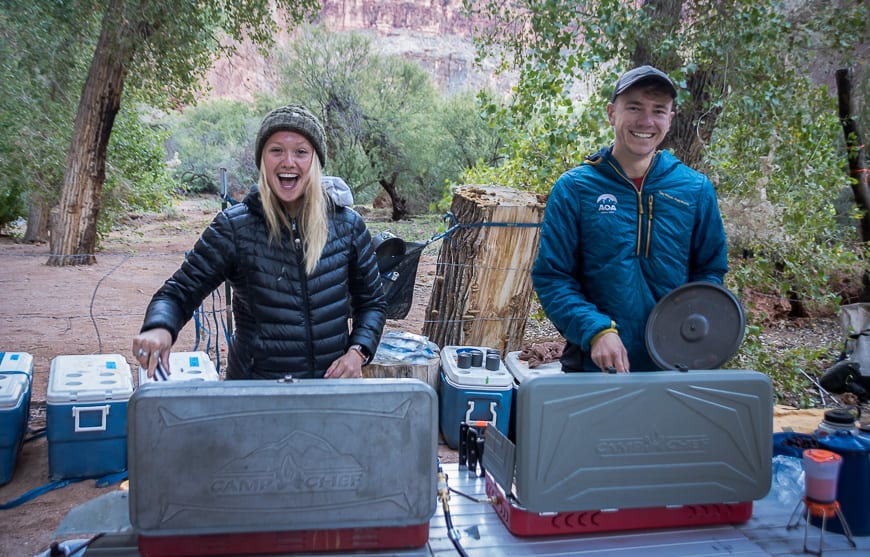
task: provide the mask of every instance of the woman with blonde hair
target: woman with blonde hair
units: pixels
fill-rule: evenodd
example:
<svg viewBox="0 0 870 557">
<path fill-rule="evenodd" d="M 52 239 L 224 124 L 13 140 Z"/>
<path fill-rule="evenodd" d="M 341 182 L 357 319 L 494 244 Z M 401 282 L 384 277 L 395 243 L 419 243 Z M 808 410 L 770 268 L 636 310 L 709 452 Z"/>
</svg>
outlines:
<svg viewBox="0 0 870 557">
<path fill-rule="evenodd" d="M 181 266 L 154 295 L 148 307 L 141 331 L 133 340 L 133 355 L 152 378 L 159 362 L 169 374 L 169 353 L 180 331 L 205 297 L 226 280 L 234 290 L 232 307 L 235 326 L 228 351 L 226 379 L 267 379 L 287 376 L 336 378 L 361 377 L 361 368 L 375 352 L 385 321 L 385 301 L 369 232 L 359 213 L 330 197 L 321 182 L 323 165 L 326 161 L 326 136 L 320 121 L 304 106 L 289 105 L 272 110 L 263 120 L 255 142 L 255 158 L 259 171 L 258 185 L 241 202 L 218 213 Z"/>
</svg>

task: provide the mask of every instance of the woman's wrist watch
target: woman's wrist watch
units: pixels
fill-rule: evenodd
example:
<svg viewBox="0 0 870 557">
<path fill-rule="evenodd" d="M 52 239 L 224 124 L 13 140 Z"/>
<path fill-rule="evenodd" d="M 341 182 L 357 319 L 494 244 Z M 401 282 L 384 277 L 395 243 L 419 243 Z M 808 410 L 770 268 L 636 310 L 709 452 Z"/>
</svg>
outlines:
<svg viewBox="0 0 870 557">
<path fill-rule="evenodd" d="M 360 355 L 364 365 L 368 362 L 369 358 L 364 349 L 360 344 L 352 344 L 348 349 L 348 351 L 353 351 Z"/>
</svg>

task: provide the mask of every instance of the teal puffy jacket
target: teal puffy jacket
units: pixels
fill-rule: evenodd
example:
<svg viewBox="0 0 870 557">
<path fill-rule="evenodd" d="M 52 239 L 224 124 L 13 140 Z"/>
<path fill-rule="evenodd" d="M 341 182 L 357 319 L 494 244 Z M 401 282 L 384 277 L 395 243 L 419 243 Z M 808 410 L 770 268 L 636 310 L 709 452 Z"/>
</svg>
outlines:
<svg viewBox="0 0 870 557">
<path fill-rule="evenodd" d="M 614 323 L 627 350 L 632 371 L 658 370 L 646 348 L 644 332 L 648 316 L 659 299 L 675 288 L 688 282 L 703 281 L 721 284 L 727 269 L 727 244 L 714 188 L 706 176 L 686 166 L 667 151 L 658 152 L 639 192 L 621 169 L 608 147 L 593 155 L 580 166 L 563 174 L 553 187 L 547 203 L 538 254 L 532 272 L 534 286 L 545 313 L 567 341 L 561 364 L 566 371 L 600 371 L 589 356 L 591 339 Z"/>
</svg>

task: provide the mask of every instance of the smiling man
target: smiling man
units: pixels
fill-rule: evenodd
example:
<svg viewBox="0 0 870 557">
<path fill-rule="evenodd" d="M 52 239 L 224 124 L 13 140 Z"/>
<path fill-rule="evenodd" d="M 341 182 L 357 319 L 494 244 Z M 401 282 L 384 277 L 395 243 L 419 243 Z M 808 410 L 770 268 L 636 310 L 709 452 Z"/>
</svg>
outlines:
<svg viewBox="0 0 870 557">
<path fill-rule="evenodd" d="M 726 240 L 714 188 L 704 175 L 686 166 L 669 152 L 658 150 L 673 120 L 677 89 L 667 74 L 651 66 L 641 66 L 628 71 L 618 78 L 606 115 L 615 135 L 613 143 L 587 158 L 580 166 L 563 174 L 553 187 L 546 208 L 538 254 L 532 272 L 535 289 L 545 313 L 567 341 L 561 362 L 564 371 L 658 371 L 646 348 L 644 333 L 647 320 L 656 302 L 673 289 L 688 282 L 703 281 L 721 284 L 727 269 Z"/>
</svg>

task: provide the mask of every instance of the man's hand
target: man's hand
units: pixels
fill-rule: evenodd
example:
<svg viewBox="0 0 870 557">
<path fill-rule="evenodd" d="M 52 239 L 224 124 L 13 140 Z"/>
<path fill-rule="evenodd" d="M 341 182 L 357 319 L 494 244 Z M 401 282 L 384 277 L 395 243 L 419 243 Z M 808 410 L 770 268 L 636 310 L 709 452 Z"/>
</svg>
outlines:
<svg viewBox="0 0 870 557">
<path fill-rule="evenodd" d="M 618 334 L 614 332 L 609 332 L 597 339 L 592 346 L 591 357 L 594 363 L 603 371 L 611 371 L 607 368 L 612 368 L 617 373 L 628 373 L 630 369 L 627 352 Z"/>
</svg>

